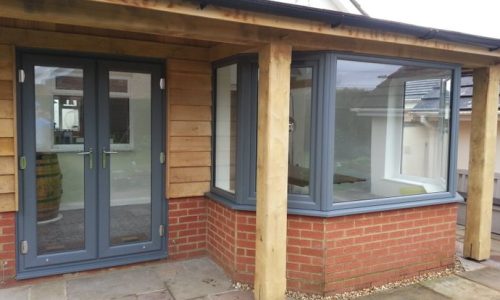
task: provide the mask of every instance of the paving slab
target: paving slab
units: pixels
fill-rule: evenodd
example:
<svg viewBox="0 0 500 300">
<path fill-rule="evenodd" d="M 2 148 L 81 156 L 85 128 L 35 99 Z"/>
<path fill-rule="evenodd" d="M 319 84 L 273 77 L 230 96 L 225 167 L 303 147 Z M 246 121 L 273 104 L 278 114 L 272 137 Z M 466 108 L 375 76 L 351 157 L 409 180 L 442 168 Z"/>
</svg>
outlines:
<svg viewBox="0 0 500 300">
<path fill-rule="evenodd" d="M 149 293 L 141 294 L 137 295 L 137 300 L 175 300 L 171 294 L 166 290 L 162 290 L 164 291 L 160 291 Z"/>
<path fill-rule="evenodd" d="M 214 300 L 252 300 L 254 299 L 252 291 L 230 291 L 228 292 L 220 293 L 218 294 L 209 296 L 209 299 Z"/>
<path fill-rule="evenodd" d="M 462 277 L 496 290 L 500 292 L 500 269 L 490 268 L 491 267 L 486 267 L 477 271 L 465 272 L 458 275 Z"/>
<path fill-rule="evenodd" d="M 129 270 L 119 270 L 101 274 L 91 277 L 68 280 L 67 285 L 67 294 L 69 299 L 76 300 L 93 299 L 93 300 L 117 298 L 144 293 L 164 290 L 165 286 L 163 282 L 151 268 L 144 267 L 144 268 Z"/>
<path fill-rule="evenodd" d="M 472 271 L 481 269 L 486 267 L 486 266 L 476 261 L 467 259 L 462 257 L 458 257 L 459 260 L 463 267 L 465 271 Z"/>
<path fill-rule="evenodd" d="M 458 276 L 454 275 L 422 282 L 420 284 L 434 291 L 452 299 L 461 300 L 479 299 L 484 300 L 496 300 L 500 299 L 500 292 L 495 290 Z"/>
<path fill-rule="evenodd" d="M 172 277 L 176 276 L 178 274 L 186 271 L 186 269 L 183 263 L 181 262 L 174 262 L 170 263 L 163 263 L 151 266 L 152 270 L 158 275 L 161 280 L 165 280 Z"/>
<path fill-rule="evenodd" d="M 15 287 L 3 289 L 0 289 L 0 299 L 4 299 L 27 300 L 29 299 L 29 291 L 31 287 L 32 286 L 23 286 L 21 287 Z"/>
<path fill-rule="evenodd" d="M 208 259 L 197 259 L 184 262 L 184 270 L 180 270 L 175 276 L 164 279 L 166 285 L 173 296 L 177 300 L 191 299 L 219 293 L 230 290 L 232 285 L 231 281 L 226 276 L 220 267 Z"/>
<path fill-rule="evenodd" d="M 405 287 L 376 293 L 366 296 L 358 298 L 356 299 L 363 300 L 448 300 L 449 298 L 432 290 L 420 285 L 413 285 L 411 286 Z"/>
<path fill-rule="evenodd" d="M 41 284 L 32 286 L 30 290 L 30 299 L 45 300 L 66 300 L 66 281 L 51 281 L 53 282 L 45 283 Z"/>
</svg>

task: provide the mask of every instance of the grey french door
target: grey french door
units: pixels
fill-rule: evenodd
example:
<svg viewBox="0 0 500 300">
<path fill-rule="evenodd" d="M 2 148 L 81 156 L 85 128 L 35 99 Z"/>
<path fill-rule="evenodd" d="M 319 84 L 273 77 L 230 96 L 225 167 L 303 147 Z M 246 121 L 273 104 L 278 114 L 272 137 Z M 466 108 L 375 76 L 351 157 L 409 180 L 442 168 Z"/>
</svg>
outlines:
<svg viewBox="0 0 500 300">
<path fill-rule="evenodd" d="M 20 59 L 21 77 L 19 107 L 21 139 L 19 144 L 20 166 L 20 194 L 22 199 L 18 223 L 18 278 L 24 278 L 127 263 L 162 257 L 166 255 L 163 227 L 164 211 L 162 196 L 163 176 L 163 111 L 160 84 L 162 73 L 161 63 L 123 61 L 22 53 Z"/>
</svg>

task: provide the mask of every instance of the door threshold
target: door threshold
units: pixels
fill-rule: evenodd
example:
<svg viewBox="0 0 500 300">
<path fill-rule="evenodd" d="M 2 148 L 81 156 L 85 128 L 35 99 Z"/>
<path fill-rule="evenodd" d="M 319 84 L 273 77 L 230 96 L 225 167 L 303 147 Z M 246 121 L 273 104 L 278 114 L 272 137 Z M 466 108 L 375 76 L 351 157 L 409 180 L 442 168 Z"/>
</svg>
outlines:
<svg viewBox="0 0 500 300">
<path fill-rule="evenodd" d="M 15 279 L 18 280 L 30 279 L 40 277 L 65 274 L 113 267 L 121 266 L 138 263 L 168 258 L 165 250 L 161 251 L 156 251 L 148 253 L 144 253 L 119 257 L 101 258 L 89 261 L 85 261 L 76 263 L 69 263 L 62 265 L 56 265 L 44 267 L 39 267 L 22 270 L 18 270 Z"/>
</svg>

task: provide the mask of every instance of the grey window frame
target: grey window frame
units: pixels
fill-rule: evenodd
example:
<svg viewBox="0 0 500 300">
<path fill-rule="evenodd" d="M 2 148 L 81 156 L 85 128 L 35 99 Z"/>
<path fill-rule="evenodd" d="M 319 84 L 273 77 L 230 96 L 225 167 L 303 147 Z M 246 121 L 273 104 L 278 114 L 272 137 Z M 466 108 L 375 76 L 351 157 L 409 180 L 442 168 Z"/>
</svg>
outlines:
<svg viewBox="0 0 500 300">
<path fill-rule="evenodd" d="M 336 52 L 303 52 L 292 54 L 292 67 L 308 66 L 317 63 L 314 82 L 311 114 L 311 162 L 310 195 L 288 195 L 288 213 L 293 214 L 310 216 L 329 217 L 390 210 L 449 203 L 462 202 L 463 198 L 456 192 L 456 180 L 459 116 L 459 100 L 461 69 L 460 65 L 446 63 Z M 333 179 L 334 175 L 335 111 L 337 60 L 348 60 L 360 62 L 394 64 L 451 70 L 452 88 L 450 99 L 450 133 L 449 138 L 447 192 L 368 199 L 338 203 L 334 203 Z M 251 211 L 255 211 L 257 120 L 258 94 L 257 96 L 258 72 L 257 59 L 255 55 L 242 55 L 213 63 L 213 122 L 212 149 L 215 149 L 215 123 L 216 69 L 234 63 L 238 64 L 238 134 L 236 150 L 236 190 L 234 195 L 214 187 L 214 176 L 212 176 L 211 190 L 207 196 L 233 209 Z M 215 154 L 212 152 L 212 175 L 215 175 Z"/>
<path fill-rule="evenodd" d="M 458 125 L 460 79 L 461 70 L 460 66 L 453 64 L 430 62 L 419 61 L 404 59 L 398 59 L 346 54 L 333 54 L 331 69 L 332 71 L 332 106 L 329 112 L 331 116 L 335 116 L 337 60 L 347 60 L 359 62 L 391 64 L 402 64 L 406 66 L 413 66 L 433 68 L 447 70 L 451 70 L 452 86 L 450 98 L 450 110 L 451 114 L 450 127 L 450 135 L 448 157 L 447 191 L 435 193 L 403 196 L 378 198 L 366 200 L 359 200 L 342 203 L 334 203 L 333 185 L 329 190 L 326 198 L 329 203 L 330 210 L 334 212 L 339 211 L 347 212 L 352 211 L 356 213 L 376 211 L 380 208 L 384 210 L 403 208 L 461 201 L 461 197 L 456 193 L 456 169 Z M 329 152 L 333 156 L 335 136 L 335 122 L 333 119 L 333 124 L 329 124 L 329 131 L 333 132 L 331 144 L 328 146 Z M 329 176 L 333 176 L 333 166 L 328 170 Z M 333 157 L 331 162 L 335 163 Z"/>
</svg>

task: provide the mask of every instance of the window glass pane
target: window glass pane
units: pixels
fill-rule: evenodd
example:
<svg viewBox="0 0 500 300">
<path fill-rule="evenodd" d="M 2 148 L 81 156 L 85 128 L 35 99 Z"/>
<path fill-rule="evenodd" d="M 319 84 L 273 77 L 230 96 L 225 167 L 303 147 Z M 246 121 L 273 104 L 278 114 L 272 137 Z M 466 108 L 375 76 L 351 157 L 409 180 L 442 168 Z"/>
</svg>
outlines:
<svg viewBox="0 0 500 300">
<path fill-rule="evenodd" d="M 311 143 L 310 136 L 311 110 L 313 83 L 313 67 L 302 67 L 300 68 L 292 68 L 291 73 L 290 96 L 289 138 L 289 154 L 288 161 L 289 165 L 288 190 L 289 194 L 309 194 L 310 188 L 310 155 Z"/>
<path fill-rule="evenodd" d="M 335 148 L 334 189 L 335 201 L 345 201 L 441 192 L 447 190 L 449 142 L 451 70 L 399 65 L 338 60 L 335 125 Z"/>
<path fill-rule="evenodd" d="M 234 193 L 235 192 L 236 166 L 236 149 L 237 127 L 237 64 L 222 67 L 217 69 L 216 97 L 215 146 L 215 187 Z"/>
</svg>

